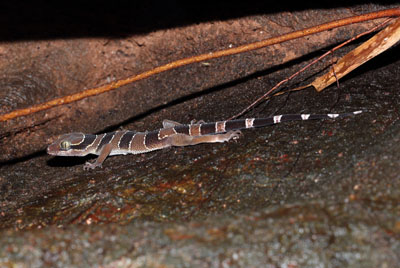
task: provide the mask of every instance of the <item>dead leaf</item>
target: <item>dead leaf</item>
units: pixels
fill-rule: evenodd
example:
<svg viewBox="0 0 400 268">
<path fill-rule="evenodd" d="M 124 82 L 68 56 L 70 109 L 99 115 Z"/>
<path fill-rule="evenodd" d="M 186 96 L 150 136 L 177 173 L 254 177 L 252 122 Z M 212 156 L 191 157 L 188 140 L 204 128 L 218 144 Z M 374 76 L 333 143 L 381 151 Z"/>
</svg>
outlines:
<svg viewBox="0 0 400 268">
<path fill-rule="evenodd" d="M 361 45 L 344 56 L 335 64 L 334 64 L 329 72 L 317 78 L 310 84 L 304 87 L 313 86 L 317 91 L 321 91 L 347 74 L 369 60 L 373 58 L 394 45 L 400 40 L 400 18 L 397 18 L 394 23 L 390 25 L 365 42 Z"/>
</svg>

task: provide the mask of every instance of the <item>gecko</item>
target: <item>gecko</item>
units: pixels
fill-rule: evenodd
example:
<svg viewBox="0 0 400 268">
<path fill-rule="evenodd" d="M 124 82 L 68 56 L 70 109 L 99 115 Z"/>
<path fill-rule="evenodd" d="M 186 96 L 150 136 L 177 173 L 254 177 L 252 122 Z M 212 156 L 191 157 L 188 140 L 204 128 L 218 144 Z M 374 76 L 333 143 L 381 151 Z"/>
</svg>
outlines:
<svg viewBox="0 0 400 268">
<path fill-rule="evenodd" d="M 266 118 L 252 118 L 220 121 L 209 123 L 202 121 L 197 122 L 193 121 L 189 124 L 181 124 L 177 122 L 169 120 L 163 120 L 163 128 L 154 131 L 138 132 L 127 130 L 112 132 L 101 134 L 86 134 L 78 132 L 61 135 L 59 138 L 47 147 L 47 153 L 51 155 L 60 156 L 85 156 L 89 154 L 94 154 L 99 156 L 94 162 L 86 162 L 83 168 L 86 170 L 101 167 L 105 159 L 109 156 L 115 155 L 138 154 L 145 153 L 173 146 L 183 146 L 196 145 L 202 143 L 221 143 L 233 140 L 237 140 L 241 134 L 240 130 L 254 128 L 263 127 L 284 122 L 303 120 L 330 119 L 341 118 L 359 114 L 363 111 L 355 111 L 355 112 L 336 114 L 295 114 L 277 115 Z"/>
</svg>

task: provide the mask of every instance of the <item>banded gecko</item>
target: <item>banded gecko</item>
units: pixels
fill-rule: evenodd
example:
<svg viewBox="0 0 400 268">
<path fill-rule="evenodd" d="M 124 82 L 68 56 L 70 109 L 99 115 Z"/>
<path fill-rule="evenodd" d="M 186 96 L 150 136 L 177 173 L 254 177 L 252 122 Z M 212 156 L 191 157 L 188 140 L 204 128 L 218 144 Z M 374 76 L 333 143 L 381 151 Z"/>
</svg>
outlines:
<svg viewBox="0 0 400 268">
<path fill-rule="evenodd" d="M 146 132 L 136 132 L 127 130 L 119 131 L 96 135 L 92 134 L 76 133 L 65 134 L 61 136 L 54 142 L 47 147 L 47 153 L 51 155 L 62 156 L 85 156 L 89 154 L 94 154 L 100 156 L 92 163 L 87 161 L 83 169 L 93 169 L 97 167 L 101 167 L 107 156 L 112 155 L 140 154 L 173 146 L 183 146 L 194 145 L 202 143 L 220 143 L 238 139 L 241 134 L 241 129 L 246 129 L 266 126 L 284 122 L 300 120 L 330 119 L 339 118 L 360 114 L 363 111 L 355 111 L 355 112 L 339 114 L 298 114 L 278 115 L 267 118 L 255 118 L 241 119 L 208 123 L 202 121 L 196 122 L 192 122 L 188 125 L 181 124 L 170 120 L 163 120 L 163 128 L 154 131 Z"/>
</svg>

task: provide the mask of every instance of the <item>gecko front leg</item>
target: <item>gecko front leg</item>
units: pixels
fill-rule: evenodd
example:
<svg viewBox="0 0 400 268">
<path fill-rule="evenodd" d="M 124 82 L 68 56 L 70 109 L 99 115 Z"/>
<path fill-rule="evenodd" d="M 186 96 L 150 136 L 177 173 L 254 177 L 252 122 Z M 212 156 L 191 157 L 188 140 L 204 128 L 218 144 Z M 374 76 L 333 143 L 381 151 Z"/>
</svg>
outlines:
<svg viewBox="0 0 400 268">
<path fill-rule="evenodd" d="M 85 170 L 93 169 L 97 167 L 101 167 L 104 161 L 110 153 L 112 149 L 112 145 L 113 144 L 109 143 L 102 148 L 98 158 L 92 163 L 93 162 L 86 162 L 83 168 Z"/>
</svg>

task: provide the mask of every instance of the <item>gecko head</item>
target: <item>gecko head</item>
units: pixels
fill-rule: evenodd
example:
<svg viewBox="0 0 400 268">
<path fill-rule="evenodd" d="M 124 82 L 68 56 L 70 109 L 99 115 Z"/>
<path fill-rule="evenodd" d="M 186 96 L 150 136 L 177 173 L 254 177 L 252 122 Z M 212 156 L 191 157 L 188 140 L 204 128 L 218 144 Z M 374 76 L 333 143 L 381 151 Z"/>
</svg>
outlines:
<svg viewBox="0 0 400 268">
<path fill-rule="evenodd" d="M 47 153 L 51 155 L 62 156 L 84 156 L 88 154 L 85 147 L 79 146 L 82 145 L 85 139 L 85 134 L 81 133 L 68 133 L 70 134 L 66 134 L 62 135 L 55 141 L 47 147 Z"/>
</svg>

